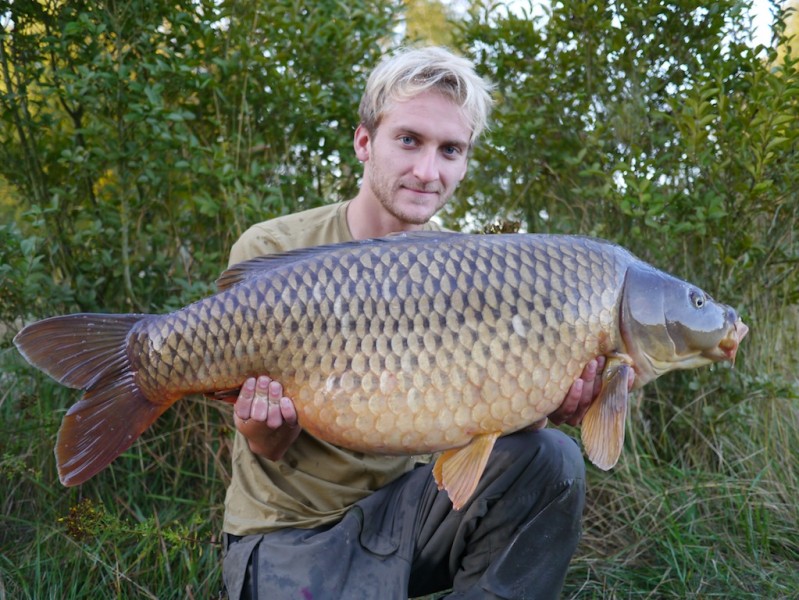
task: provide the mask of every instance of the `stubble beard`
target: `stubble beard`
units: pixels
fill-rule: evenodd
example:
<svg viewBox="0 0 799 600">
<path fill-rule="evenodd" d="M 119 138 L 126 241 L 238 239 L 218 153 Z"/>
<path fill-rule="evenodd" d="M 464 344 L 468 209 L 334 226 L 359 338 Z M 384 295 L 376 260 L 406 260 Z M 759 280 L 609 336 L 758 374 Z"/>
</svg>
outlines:
<svg viewBox="0 0 799 600">
<path fill-rule="evenodd" d="M 373 170 L 369 175 L 369 183 L 373 193 L 385 210 L 393 217 L 403 223 L 411 225 L 424 225 L 445 205 L 450 195 L 445 193 L 440 184 L 436 183 L 425 188 L 426 191 L 438 191 L 438 200 L 430 213 L 424 216 L 404 210 L 397 200 L 398 192 L 405 187 L 415 189 L 410 185 L 404 187 L 401 180 L 393 184 L 379 177 Z"/>
</svg>

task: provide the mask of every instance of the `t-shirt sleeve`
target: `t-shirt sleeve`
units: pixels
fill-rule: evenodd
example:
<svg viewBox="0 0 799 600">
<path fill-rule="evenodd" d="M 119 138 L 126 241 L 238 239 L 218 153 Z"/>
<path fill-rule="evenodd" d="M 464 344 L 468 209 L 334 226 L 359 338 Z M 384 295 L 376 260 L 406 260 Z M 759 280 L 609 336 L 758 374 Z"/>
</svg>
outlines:
<svg viewBox="0 0 799 600">
<path fill-rule="evenodd" d="M 281 251 L 275 239 L 271 236 L 262 228 L 258 224 L 247 229 L 238 240 L 233 245 L 230 252 L 228 266 L 230 266 L 257 257 L 276 253 Z"/>
</svg>

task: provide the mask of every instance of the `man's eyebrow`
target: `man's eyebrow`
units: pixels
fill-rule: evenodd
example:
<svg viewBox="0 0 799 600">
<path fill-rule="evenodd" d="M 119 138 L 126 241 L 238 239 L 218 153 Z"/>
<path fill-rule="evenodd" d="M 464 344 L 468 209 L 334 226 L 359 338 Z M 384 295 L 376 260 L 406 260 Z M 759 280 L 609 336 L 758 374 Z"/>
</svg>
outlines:
<svg viewBox="0 0 799 600">
<path fill-rule="evenodd" d="M 448 140 L 450 141 L 445 141 L 443 145 L 448 146 L 453 146 L 462 149 L 469 148 L 469 142 L 462 140 Z"/>
</svg>

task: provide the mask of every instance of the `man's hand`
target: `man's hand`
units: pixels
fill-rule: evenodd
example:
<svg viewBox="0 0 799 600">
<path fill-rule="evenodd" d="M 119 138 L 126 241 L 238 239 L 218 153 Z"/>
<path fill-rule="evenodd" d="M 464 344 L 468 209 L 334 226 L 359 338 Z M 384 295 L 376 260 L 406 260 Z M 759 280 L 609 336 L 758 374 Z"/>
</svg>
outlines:
<svg viewBox="0 0 799 600">
<path fill-rule="evenodd" d="M 575 381 L 570 388 L 562 404 L 556 411 L 549 415 L 549 420 L 556 425 L 564 423 L 575 426 L 579 425 L 593 400 L 597 397 L 601 389 L 601 373 L 605 363 L 605 357 L 601 356 L 588 362 L 584 368 L 580 378 Z"/>
<path fill-rule="evenodd" d="M 598 396 L 602 385 L 602 372 L 605 366 L 606 360 L 604 356 L 599 356 L 586 364 L 580 377 L 573 383 L 560 407 L 547 418 L 555 425 L 566 423 L 573 426 L 579 425 L 591 404 Z M 631 369 L 628 381 L 628 390 L 632 389 L 634 382 L 634 370 Z M 541 427 L 546 423 L 544 419 Z"/>
<path fill-rule="evenodd" d="M 245 381 L 234 405 L 234 422 L 237 429 L 247 440 L 251 451 L 270 460 L 279 460 L 298 436 L 301 431 L 293 401 L 283 395 L 282 385 L 266 376 L 250 378 Z"/>
</svg>

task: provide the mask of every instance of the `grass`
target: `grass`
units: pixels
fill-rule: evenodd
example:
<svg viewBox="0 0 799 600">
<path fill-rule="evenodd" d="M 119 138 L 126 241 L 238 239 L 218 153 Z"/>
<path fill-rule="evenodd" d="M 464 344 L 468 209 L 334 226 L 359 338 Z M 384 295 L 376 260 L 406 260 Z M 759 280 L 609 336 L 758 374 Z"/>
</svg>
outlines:
<svg viewBox="0 0 799 600">
<path fill-rule="evenodd" d="M 54 386 L 22 365 L 12 350 L 0 354 L 5 390 L 0 407 L 2 434 L 0 441 L 0 484 L 8 491 L 2 503 L 0 535 L 0 600 L 7 598 L 222 598 L 219 536 L 229 461 L 229 428 L 219 404 L 201 398 L 176 406 L 137 443 L 100 476 L 77 488 L 63 488 L 58 481 L 52 449 L 63 408 L 73 402 L 76 393 Z"/>
<path fill-rule="evenodd" d="M 583 538 L 568 575 L 563 598 L 753 598 L 796 598 L 799 587 L 799 511 L 795 497 L 799 486 L 799 391 L 794 373 L 799 362 L 795 342 L 799 329 L 796 313 L 788 309 L 752 315 L 748 320 L 759 323 L 742 349 L 736 370 L 720 367 L 669 376 L 647 388 L 632 407 L 625 450 L 619 466 L 607 474 L 590 467 Z M 230 431 L 227 406 L 201 398 L 176 405 L 144 437 L 102 474 L 76 489 L 59 485 L 51 451 L 62 413 L 77 394 L 54 385 L 25 365 L 8 345 L 0 354 L 0 486 L 3 490 L 0 520 L 0 599 L 57 598 L 224 598 L 220 571 L 221 549 L 219 542 L 225 488 L 229 477 Z"/>
</svg>

